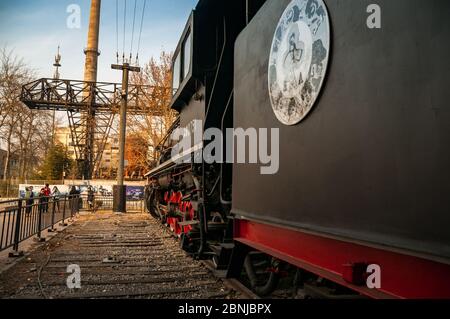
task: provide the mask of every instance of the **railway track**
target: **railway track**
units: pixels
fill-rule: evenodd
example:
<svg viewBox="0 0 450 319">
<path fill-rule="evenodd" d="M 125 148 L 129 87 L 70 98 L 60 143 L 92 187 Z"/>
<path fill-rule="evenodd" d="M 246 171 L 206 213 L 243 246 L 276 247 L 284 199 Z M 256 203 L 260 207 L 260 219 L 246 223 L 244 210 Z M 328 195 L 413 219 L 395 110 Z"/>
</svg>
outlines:
<svg viewBox="0 0 450 319">
<path fill-rule="evenodd" d="M 40 298 L 63 299 L 98 298 L 120 298 L 221 299 L 250 298 L 249 292 L 232 281 L 216 278 L 207 264 L 192 259 L 183 252 L 174 238 L 156 221 L 146 214 L 132 214 L 116 215 L 110 212 L 98 212 L 95 214 L 82 216 L 72 225 L 0 275 L 0 297 L 17 299 Z M 69 265 L 78 265 L 80 270 L 81 289 L 68 289 L 67 279 L 71 274 L 66 271 Z"/>
</svg>

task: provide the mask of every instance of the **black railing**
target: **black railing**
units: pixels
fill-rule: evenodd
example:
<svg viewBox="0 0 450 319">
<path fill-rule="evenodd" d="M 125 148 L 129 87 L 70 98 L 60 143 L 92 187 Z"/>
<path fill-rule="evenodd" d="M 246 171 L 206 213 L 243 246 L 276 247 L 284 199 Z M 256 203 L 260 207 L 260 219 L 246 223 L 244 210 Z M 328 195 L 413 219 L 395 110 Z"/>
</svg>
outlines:
<svg viewBox="0 0 450 319">
<path fill-rule="evenodd" d="M 41 234 L 47 228 L 49 233 L 55 231 L 55 226 L 60 222 L 62 226 L 66 226 L 65 221 L 72 218 L 81 211 L 93 212 L 113 209 L 113 196 L 64 195 L 53 197 L 40 197 L 29 199 L 17 199 L 0 202 L 0 251 L 8 249 L 12 247 L 15 252 L 19 252 L 19 244 L 24 241 L 34 236 L 39 240 L 43 240 Z M 144 201 L 140 199 L 132 199 L 128 198 L 126 203 L 127 211 L 132 212 L 144 212 Z"/>
<path fill-rule="evenodd" d="M 113 210 L 113 196 L 109 196 L 95 195 L 90 198 L 89 195 L 80 195 L 80 209 L 93 212 L 97 211 L 106 210 Z M 133 199 L 127 198 L 126 205 L 127 211 L 131 211 L 142 212 L 144 211 L 144 203 L 143 199 Z"/>
<path fill-rule="evenodd" d="M 64 226 L 66 220 L 74 217 L 80 210 L 81 199 L 79 195 L 62 195 L 53 197 L 41 197 L 29 199 L 19 199 L 0 202 L 0 251 L 13 247 L 14 252 L 18 252 L 20 243 L 36 235 L 39 240 L 42 240 L 41 232 L 48 228 L 50 232 L 55 230 L 55 225 L 60 223 Z"/>
</svg>

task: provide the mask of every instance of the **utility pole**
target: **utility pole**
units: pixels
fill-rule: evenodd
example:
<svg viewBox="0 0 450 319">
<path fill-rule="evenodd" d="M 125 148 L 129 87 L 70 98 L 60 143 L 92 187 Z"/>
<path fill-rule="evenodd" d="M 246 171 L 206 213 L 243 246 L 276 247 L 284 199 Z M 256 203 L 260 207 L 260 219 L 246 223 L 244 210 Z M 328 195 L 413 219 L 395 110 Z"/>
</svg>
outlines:
<svg viewBox="0 0 450 319">
<path fill-rule="evenodd" d="M 114 198 L 113 209 L 115 213 L 126 213 L 126 187 L 124 183 L 125 153 L 126 131 L 126 120 L 128 97 L 129 72 L 140 72 L 140 68 L 131 66 L 127 63 L 123 63 L 122 65 L 113 64 L 112 69 L 122 71 L 122 87 L 121 98 L 120 117 L 119 140 L 119 161 L 117 177 L 117 185 L 114 186 Z"/>
</svg>

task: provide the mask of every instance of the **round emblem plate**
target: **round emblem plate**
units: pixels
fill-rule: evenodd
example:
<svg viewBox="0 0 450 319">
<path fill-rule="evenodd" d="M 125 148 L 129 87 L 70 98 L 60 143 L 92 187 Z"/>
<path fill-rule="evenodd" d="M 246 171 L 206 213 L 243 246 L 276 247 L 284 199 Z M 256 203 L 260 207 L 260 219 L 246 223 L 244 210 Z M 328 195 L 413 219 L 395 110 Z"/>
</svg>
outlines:
<svg viewBox="0 0 450 319">
<path fill-rule="evenodd" d="M 274 35 L 271 48 L 268 75 L 270 100 L 275 114 L 279 121 L 287 125 L 294 125 L 300 122 L 311 110 L 317 98 L 323 84 L 328 63 L 330 42 L 330 29 L 328 12 L 322 0 L 292 0 L 281 17 Z"/>
</svg>

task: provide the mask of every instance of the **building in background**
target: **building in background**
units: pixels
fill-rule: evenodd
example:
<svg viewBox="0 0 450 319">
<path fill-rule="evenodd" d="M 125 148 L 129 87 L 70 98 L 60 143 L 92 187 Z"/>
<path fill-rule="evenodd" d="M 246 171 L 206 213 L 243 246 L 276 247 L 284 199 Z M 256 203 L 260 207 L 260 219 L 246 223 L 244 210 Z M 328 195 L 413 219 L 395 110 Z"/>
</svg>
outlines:
<svg viewBox="0 0 450 319">
<path fill-rule="evenodd" d="M 68 157 L 73 160 L 76 160 L 76 156 L 75 149 L 71 136 L 71 131 L 69 127 L 57 127 L 55 130 L 55 142 L 61 144 L 66 148 Z"/>
<path fill-rule="evenodd" d="M 119 156 L 119 140 L 118 135 L 112 134 L 108 139 L 105 146 L 99 166 L 95 178 L 116 178 Z M 55 131 L 55 141 L 61 144 L 66 148 L 68 156 L 72 159 L 76 161 L 76 154 L 71 135 L 71 131 L 69 127 L 57 127 Z"/>
<path fill-rule="evenodd" d="M 116 134 L 112 134 L 108 139 L 105 145 L 105 148 L 103 152 L 101 160 L 99 164 L 98 174 L 97 178 L 115 178 L 117 175 L 117 171 L 119 159 L 119 136 Z"/>
</svg>

